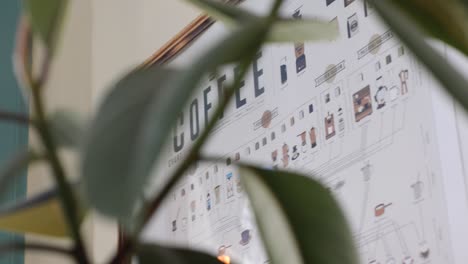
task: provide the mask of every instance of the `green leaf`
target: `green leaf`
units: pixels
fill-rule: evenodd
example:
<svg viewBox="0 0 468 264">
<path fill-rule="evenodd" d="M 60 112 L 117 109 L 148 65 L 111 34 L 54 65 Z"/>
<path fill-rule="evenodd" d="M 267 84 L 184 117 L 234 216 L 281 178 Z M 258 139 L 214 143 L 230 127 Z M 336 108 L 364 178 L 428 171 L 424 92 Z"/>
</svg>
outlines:
<svg viewBox="0 0 468 264">
<path fill-rule="evenodd" d="M 415 56 L 433 73 L 434 77 L 438 79 L 450 94 L 457 100 L 468 110 L 468 85 L 467 81 L 463 75 L 459 73 L 458 69 L 454 68 L 448 61 L 426 42 L 425 38 L 418 26 L 412 23 L 410 19 L 391 1 L 381 0 L 374 2 L 374 6 L 383 19 L 412 51 Z"/>
<path fill-rule="evenodd" d="M 391 0 L 392 4 L 399 8 L 401 12 L 410 17 L 413 23 L 416 23 L 423 28 L 424 28 L 425 32 L 449 44 L 458 49 L 466 55 L 468 55 L 468 21 L 467 10 L 459 0 L 433 0 L 429 1 L 425 0 Z M 372 0 L 371 2 L 381 2 L 381 0 L 377 1 Z"/>
<path fill-rule="evenodd" d="M 202 56 L 182 72 L 156 66 L 138 70 L 126 76 L 117 84 L 101 106 L 85 141 L 82 161 L 82 174 L 84 178 L 84 187 L 87 198 L 92 206 L 104 214 L 118 219 L 120 223 L 130 229 L 134 221 L 135 208 L 147 183 L 153 166 L 158 157 L 182 110 L 186 105 L 204 74 L 211 71 L 220 65 L 237 60 L 253 49 L 257 48 L 260 41 L 258 37 L 266 34 L 266 23 L 256 23 L 235 31 Z"/>
<path fill-rule="evenodd" d="M 219 1 L 207 0 L 186 0 L 198 7 L 205 12 L 210 16 L 215 19 L 220 21 L 231 27 L 251 22 L 261 18 L 246 10 L 232 4 L 223 3 Z"/>
<path fill-rule="evenodd" d="M 297 42 L 327 40 L 335 40 L 339 35 L 339 26 L 338 19 L 335 19 L 329 22 L 317 19 L 305 19 L 301 20 L 293 19 L 279 19 L 274 22 L 266 41 L 271 42 Z M 240 26 L 250 23 L 254 23 L 265 19 L 237 6 L 230 4 L 226 4 L 219 1 L 207 0 L 187 0 L 190 2 L 199 7 L 209 15 L 231 27 Z"/>
<path fill-rule="evenodd" d="M 33 30 L 41 39 L 49 50 L 49 52 L 53 53 L 60 30 L 62 25 L 62 21 L 64 17 L 66 8 L 68 4 L 68 0 L 25 0 L 25 7 Z"/>
<path fill-rule="evenodd" d="M 0 193 L 4 192 L 8 187 L 14 177 L 21 173 L 22 171 L 27 169 L 28 164 L 32 163 L 36 161 L 40 160 L 41 157 L 31 151 L 26 150 L 18 153 L 12 158 L 4 164 L 2 166 L 0 169 Z"/>
<path fill-rule="evenodd" d="M 199 252 L 186 249 L 182 249 L 165 247 L 153 244 L 142 244 L 137 249 L 137 257 L 140 264 L 152 264 L 157 262 L 159 263 L 182 264 L 222 264 L 217 258 L 204 253 Z"/>
<path fill-rule="evenodd" d="M 54 138 L 59 146 L 70 148 L 77 148 L 81 145 L 85 131 L 85 123 L 82 117 L 78 113 L 65 110 L 60 110 L 53 113 L 50 118 L 50 127 Z"/>
<path fill-rule="evenodd" d="M 43 193 L 16 204 L 0 209 L 0 230 L 21 233 L 29 233 L 57 237 L 68 237 L 69 233 L 67 221 L 62 211 L 61 205 L 57 190 L 56 189 Z M 85 214 L 85 209 L 80 208 L 80 223 L 83 219 Z"/>
<path fill-rule="evenodd" d="M 311 41 L 328 40 L 330 41 L 336 39 L 339 35 L 339 26 L 338 19 L 334 19 L 330 22 L 314 19 L 290 19 L 286 20 L 282 19 L 274 23 L 268 38 L 267 41 L 272 42 L 300 42 Z"/>
<path fill-rule="evenodd" d="M 151 67 L 130 73 L 115 85 L 100 107 L 97 114 L 90 127 L 89 133 L 85 139 L 83 152 L 82 171 L 85 195 L 91 204 L 103 213 L 117 218 L 121 220 L 128 219 L 132 216 L 137 194 L 142 193 L 142 188 L 146 183 L 147 175 L 134 175 L 131 170 L 136 154 L 139 150 L 136 144 L 140 133 L 139 128 L 144 120 L 144 114 L 148 108 L 154 95 L 159 95 L 167 88 L 166 84 L 169 78 L 176 75 L 177 71 L 156 66 Z"/>
<path fill-rule="evenodd" d="M 293 173 L 285 172 L 264 170 L 251 167 L 240 167 L 240 173 L 251 202 L 267 251 L 273 264 L 280 264 L 284 263 L 293 264 L 313 263 L 328 264 L 358 264 L 358 258 L 353 243 L 351 232 L 344 215 L 339 206 L 328 190 L 323 187 L 316 181 Z"/>
</svg>

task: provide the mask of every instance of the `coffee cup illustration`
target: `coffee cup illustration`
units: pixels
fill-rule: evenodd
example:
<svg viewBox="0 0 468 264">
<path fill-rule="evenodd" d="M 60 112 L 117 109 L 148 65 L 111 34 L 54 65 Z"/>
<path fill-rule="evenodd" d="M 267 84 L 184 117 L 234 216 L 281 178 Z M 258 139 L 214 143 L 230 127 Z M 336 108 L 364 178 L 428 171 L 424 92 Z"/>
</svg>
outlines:
<svg viewBox="0 0 468 264">
<path fill-rule="evenodd" d="M 428 258 L 430 254 L 430 250 L 428 244 L 426 242 L 422 242 L 419 246 L 419 251 L 421 258 L 426 259 Z"/>
<path fill-rule="evenodd" d="M 391 205 L 393 204 L 391 203 L 387 204 L 379 204 L 375 207 L 374 211 L 375 217 L 379 217 L 383 215 L 384 215 L 386 208 L 390 206 Z"/>
</svg>

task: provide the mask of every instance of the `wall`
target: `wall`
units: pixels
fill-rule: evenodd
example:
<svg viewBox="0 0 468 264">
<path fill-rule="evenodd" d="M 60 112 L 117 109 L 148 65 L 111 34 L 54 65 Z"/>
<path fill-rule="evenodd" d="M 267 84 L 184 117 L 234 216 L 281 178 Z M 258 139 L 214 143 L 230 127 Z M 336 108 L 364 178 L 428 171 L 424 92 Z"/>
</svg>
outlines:
<svg viewBox="0 0 468 264">
<path fill-rule="evenodd" d="M 64 29 L 64 35 L 55 61 L 51 71 L 51 75 L 46 93 L 46 98 L 49 112 L 65 108 L 72 109 L 89 116 L 108 86 L 122 73 L 141 63 L 194 18 L 198 13 L 179 1 L 170 1 L 166 2 L 145 0 L 132 1 L 124 0 L 102 0 L 98 1 L 84 0 L 70 1 L 71 5 Z M 117 245 L 117 228 L 115 224 L 97 215 L 93 215 L 86 220 L 83 231 L 93 258 L 97 262 L 103 262 L 112 254 Z M 38 165 L 30 168 L 28 172 L 28 195 L 36 194 L 51 187 L 53 183 L 47 167 Z M 26 252 L 25 263 L 65 263 L 66 259 L 55 257 L 34 252 Z M 67 170 L 76 177 L 77 158 L 75 153 L 61 153 L 67 164 Z M 69 242 L 46 240 L 50 243 L 66 244 Z M 37 140 L 33 134 L 31 138 L 32 145 L 37 145 Z M 45 239 L 32 236 L 27 240 L 34 241 Z"/>
<path fill-rule="evenodd" d="M 45 97 L 48 113 L 61 109 L 71 109 L 79 112 L 84 115 L 89 114 L 91 107 L 91 78 L 92 74 L 91 61 L 91 28 L 92 24 L 91 9 L 91 0 L 76 0 L 70 2 L 68 13 L 64 27 L 64 33 L 61 40 L 59 49 L 51 69 L 51 75 L 45 93 Z M 28 195 L 32 195 L 48 189 L 52 187 L 53 183 L 48 167 L 37 165 L 29 168 L 28 177 Z M 40 253 L 28 251 L 25 256 L 25 263 L 32 263 L 36 264 L 45 263 L 49 264 L 58 263 L 67 263 L 67 259 L 62 258 Z M 70 152 L 61 153 L 62 158 L 66 160 L 67 171 L 75 177 L 76 177 L 77 154 Z M 83 230 L 88 242 L 92 239 L 91 226 L 92 221 L 88 221 Z M 34 135 L 34 131 L 30 131 L 32 145 L 37 145 L 37 140 Z M 46 240 L 50 243 L 67 244 L 67 241 Z M 43 240 L 45 239 L 31 236 L 28 240 Z"/>
<path fill-rule="evenodd" d="M 93 101 L 97 102 L 111 82 L 115 80 L 118 75 L 141 63 L 150 56 L 198 15 L 198 11 L 189 6 L 181 0 L 167 1 L 139 0 L 135 1 L 119 0 L 102 0 L 93 2 L 93 67 L 94 75 L 92 80 L 93 92 Z"/>
<path fill-rule="evenodd" d="M 96 106 L 111 84 L 123 73 L 142 62 L 150 56 L 161 46 L 197 16 L 198 12 L 179 0 L 166 1 L 140 0 L 131 1 L 127 0 L 101 0 L 92 2 L 92 63 L 93 69 L 92 82 L 92 96 L 93 106 Z M 115 250 L 116 226 L 100 218 L 95 218 L 93 226 L 93 251 L 95 260 L 102 262 Z"/>
</svg>

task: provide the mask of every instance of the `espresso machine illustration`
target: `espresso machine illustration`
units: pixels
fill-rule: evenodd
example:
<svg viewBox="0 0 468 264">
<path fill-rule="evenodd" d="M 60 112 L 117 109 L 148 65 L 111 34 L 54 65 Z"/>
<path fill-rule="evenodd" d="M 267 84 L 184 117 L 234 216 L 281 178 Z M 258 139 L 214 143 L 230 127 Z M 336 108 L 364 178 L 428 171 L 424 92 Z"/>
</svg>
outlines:
<svg viewBox="0 0 468 264">
<path fill-rule="evenodd" d="M 334 115 L 330 113 L 328 113 L 328 114 L 325 118 L 325 130 L 326 138 L 327 140 L 335 136 L 336 132 L 334 119 Z"/>
<path fill-rule="evenodd" d="M 409 71 L 407 70 L 402 70 L 399 74 L 399 76 L 401 84 L 401 94 L 404 95 L 407 93 L 408 93 L 408 87 L 407 82 L 409 78 Z"/>
<path fill-rule="evenodd" d="M 312 127 L 309 132 L 309 136 L 311 144 L 311 148 L 315 148 L 317 145 L 317 140 L 316 131 L 315 127 Z"/>
</svg>

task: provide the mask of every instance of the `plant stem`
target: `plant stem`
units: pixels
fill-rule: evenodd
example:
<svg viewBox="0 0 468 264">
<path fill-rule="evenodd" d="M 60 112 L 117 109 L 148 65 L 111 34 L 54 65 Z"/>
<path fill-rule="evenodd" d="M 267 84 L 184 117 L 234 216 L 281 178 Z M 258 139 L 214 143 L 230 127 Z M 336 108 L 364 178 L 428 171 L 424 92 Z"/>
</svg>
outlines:
<svg viewBox="0 0 468 264">
<path fill-rule="evenodd" d="M 36 85 L 32 87 L 32 97 L 35 108 L 35 112 L 37 116 L 37 127 L 39 135 L 45 148 L 50 165 L 52 171 L 56 182 L 61 199 L 61 203 L 70 228 L 70 233 L 76 244 L 75 245 L 74 253 L 77 263 L 89 263 L 85 250 L 83 240 L 80 233 L 80 229 L 78 211 L 78 203 L 70 185 L 67 181 L 65 174 L 65 171 L 59 159 L 57 152 L 57 148 L 49 130 L 46 119 L 41 94 L 40 87 Z"/>
<path fill-rule="evenodd" d="M 18 113 L 16 113 L 8 111 L 0 110 L 0 120 L 8 121 L 26 125 L 33 124 L 33 121 L 29 119 L 26 115 Z"/>
<path fill-rule="evenodd" d="M 14 66 L 15 72 L 17 79 L 22 86 L 23 92 L 27 92 L 25 90 L 32 87 L 33 81 L 31 66 L 30 60 L 31 56 L 32 34 L 31 29 L 27 16 L 23 14 L 18 24 L 16 35 L 15 43 L 14 60 Z"/>
<path fill-rule="evenodd" d="M 75 197 L 71 187 L 67 181 L 64 169 L 57 153 L 57 147 L 50 132 L 44 109 L 41 90 L 47 79 L 51 62 L 50 51 L 46 49 L 44 59 L 41 66 L 40 76 L 37 80 L 33 78 L 32 69 L 32 60 L 31 47 L 33 40 L 31 27 L 26 15 L 23 15 L 18 26 L 14 58 L 16 74 L 19 80 L 25 88 L 29 88 L 32 93 L 32 97 L 36 118 L 35 122 L 30 123 L 36 128 L 45 150 L 45 154 L 48 160 L 56 182 L 61 200 L 61 205 L 69 225 L 71 235 L 75 242 L 74 248 L 71 252 L 74 256 L 77 262 L 86 264 L 90 262 L 86 253 L 82 237 L 81 238 L 78 211 L 78 202 Z M 5 115 L 11 119 L 18 118 L 10 115 Z"/>
<path fill-rule="evenodd" d="M 61 254 L 69 257 L 73 255 L 73 251 L 69 249 L 57 247 L 51 245 L 32 243 L 16 242 L 11 243 L 1 244 L 0 245 L 0 255 L 10 253 L 14 251 L 28 250 L 45 251 L 53 253 Z"/>
</svg>

